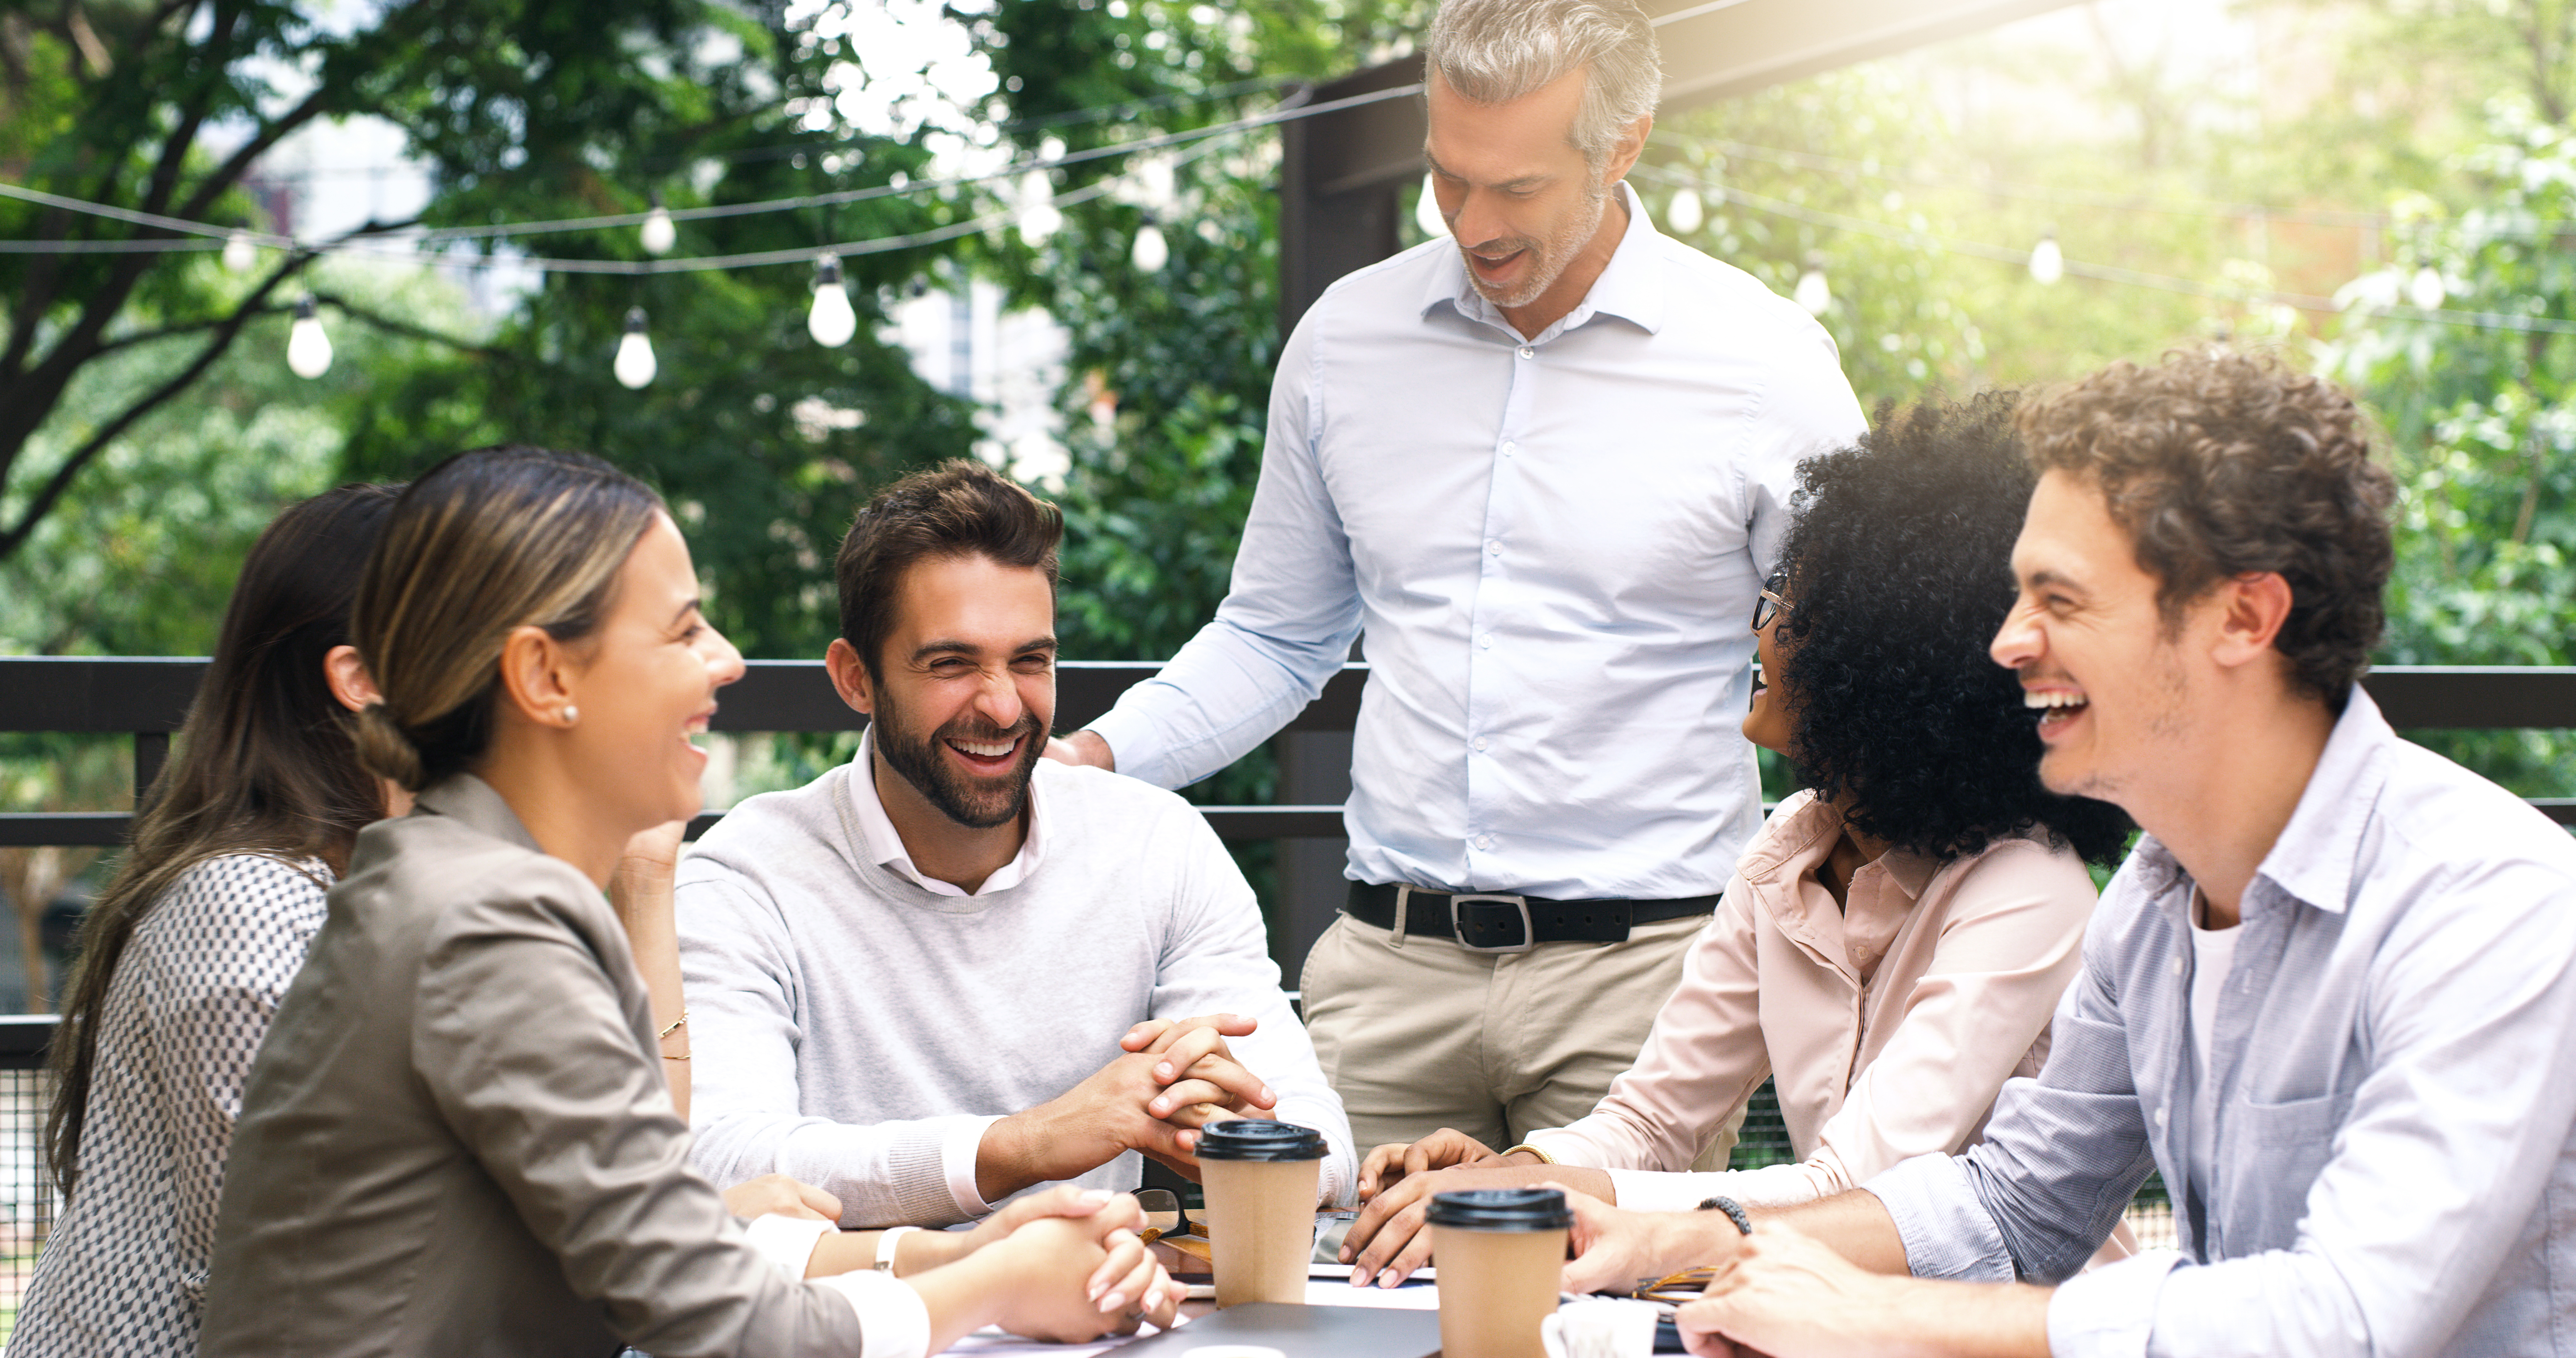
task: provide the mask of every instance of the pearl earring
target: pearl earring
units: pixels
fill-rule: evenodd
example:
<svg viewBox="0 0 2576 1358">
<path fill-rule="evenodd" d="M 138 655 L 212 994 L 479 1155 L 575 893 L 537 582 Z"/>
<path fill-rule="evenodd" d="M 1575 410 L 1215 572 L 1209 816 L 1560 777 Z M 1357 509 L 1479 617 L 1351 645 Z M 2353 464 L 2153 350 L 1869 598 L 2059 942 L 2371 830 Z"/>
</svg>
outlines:
<svg viewBox="0 0 2576 1358">
<path fill-rule="evenodd" d="M 578 723 L 579 713 L 577 706 L 567 704 L 561 714 L 562 722 L 568 727 Z"/>
</svg>

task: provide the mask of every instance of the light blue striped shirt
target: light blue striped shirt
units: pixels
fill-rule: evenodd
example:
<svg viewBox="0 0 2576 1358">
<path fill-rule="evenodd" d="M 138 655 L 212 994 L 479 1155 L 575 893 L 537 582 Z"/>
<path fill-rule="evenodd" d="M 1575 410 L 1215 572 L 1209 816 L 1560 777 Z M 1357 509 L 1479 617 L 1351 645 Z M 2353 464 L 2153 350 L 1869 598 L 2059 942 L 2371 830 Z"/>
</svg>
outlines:
<svg viewBox="0 0 2576 1358">
<path fill-rule="evenodd" d="M 1167 787 L 1202 779 L 1267 739 L 1319 692 L 1363 630 L 1370 673 L 1355 734 L 1348 873 L 1363 881 L 1573 897 L 1671 898 L 1720 892 L 1761 811 L 1753 755 L 1737 728 L 1748 701 L 1751 606 L 1778 546 L 1799 460 L 1850 443 L 1865 426 L 1828 334 L 1751 276 L 1660 235 L 1623 185 L 1630 225 L 1588 297 L 1561 321 L 1527 342 L 1469 284 L 1455 244 L 1441 238 L 1343 278 L 1304 317 L 1284 349 L 1274 382 L 1262 471 L 1227 596 L 1214 619 L 1164 669 L 1093 724 L 1124 772 Z"/>
<path fill-rule="evenodd" d="M 1889 1207 L 1917 1276 L 2063 1282 L 2048 1309 L 2051 1350 L 2058 1355 L 2410 1358 L 2414 1355 L 2563 1355 L 2576 1351 L 2576 841 L 2513 795 L 2398 737 L 2356 688 L 2292 817 L 2244 896 L 2242 934 L 2217 1004 L 2209 1075 L 2189 1052 L 2191 880 L 2162 845 L 2144 839 L 2104 896 L 2086 937 L 2084 967 L 2055 1014 L 2051 1055 L 2039 1077 L 2007 1083 L 1979 1146 L 1960 1156 L 1911 1159 L 1865 1185 Z M 2151 1252 L 2074 1278 L 2151 1168 L 2160 1165 L 2173 1198 L 2183 1250 Z"/>
</svg>

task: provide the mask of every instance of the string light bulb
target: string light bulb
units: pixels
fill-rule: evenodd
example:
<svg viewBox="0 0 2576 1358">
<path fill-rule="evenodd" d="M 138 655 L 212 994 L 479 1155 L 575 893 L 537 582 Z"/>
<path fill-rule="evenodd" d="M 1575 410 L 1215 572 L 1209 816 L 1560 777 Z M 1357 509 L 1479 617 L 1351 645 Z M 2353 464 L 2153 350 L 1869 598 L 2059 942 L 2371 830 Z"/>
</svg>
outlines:
<svg viewBox="0 0 2576 1358">
<path fill-rule="evenodd" d="M 1018 218 L 1018 231 L 1023 241 L 1033 249 L 1040 246 L 1062 227 L 1063 213 L 1054 205 L 1052 179 L 1047 171 L 1037 170 L 1023 176 L 1019 186 L 1019 197 L 1023 205 Z"/>
<path fill-rule="evenodd" d="M 1831 306 L 1832 298 L 1821 254 L 1811 253 L 1807 258 L 1806 265 L 1794 288 L 1793 301 L 1811 316 L 1821 316 Z"/>
<path fill-rule="evenodd" d="M 1667 211 L 1667 224 L 1675 235 L 1687 235 L 1697 232 L 1704 223 L 1704 206 L 1697 189 L 1685 188 L 1675 192 Z"/>
<path fill-rule="evenodd" d="M 641 247 L 650 255 L 659 256 L 671 251 L 676 241 L 676 230 L 672 219 L 658 192 L 651 196 L 652 206 L 639 230 Z"/>
<path fill-rule="evenodd" d="M 2063 278 L 2065 270 L 2063 253 L 2052 231 L 2043 235 L 2031 254 L 2028 264 L 2029 275 L 2042 286 L 2054 285 Z"/>
<path fill-rule="evenodd" d="M 257 263 L 256 247 L 248 232 L 237 230 L 229 235 L 221 253 L 221 261 L 224 268 L 234 274 L 248 273 Z"/>
<path fill-rule="evenodd" d="M 1169 261 L 1169 244 L 1152 214 L 1146 214 L 1134 240 L 1131 258 L 1135 269 L 1148 274 L 1159 273 Z"/>
<path fill-rule="evenodd" d="M 808 318 L 808 331 L 817 344 L 827 348 L 838 348 L 850 342 L 857 330 L 857 318 L 847 294 L 838 257 L 826 254 L 817 261 L 812 303 Z"/>
<path fill-rule="evenodd" d="M 294 309 L 286 353 L 288 368 L 297 376 L 308 380 L 318 378 L 328 371 L 333 359 L 333 347 L 318 318 L 315 300 L 308 294 L 298 301 Z"/>
<path fill-rule="evenodd" d="M 639 390 L 652 383 L 658 371 L 657 360 L 646 332 L 647 316 L 641 306 L 629 308 L 624 319 L 624 330 L 611 367 L 617 382 L 631 390 Z"/>
<path fill-rule="evenodd" d="M 1450 233 L 1440 208 L 1436 195 L 1433 175 L 1426 171 L 1415 210 L 1415 222 L 1426 238 L 1437 238 Z"/>
<path fill-rule="evenodd" d="M 2408 301 L 2417 308 L 2424 310 L 2435 310 L 2441 307 L 2446 297 L 2446 288 L 2439 271 L 2428 264 L 2419 268 L 2411 277 L 2406 288 Z"/>
</svg>

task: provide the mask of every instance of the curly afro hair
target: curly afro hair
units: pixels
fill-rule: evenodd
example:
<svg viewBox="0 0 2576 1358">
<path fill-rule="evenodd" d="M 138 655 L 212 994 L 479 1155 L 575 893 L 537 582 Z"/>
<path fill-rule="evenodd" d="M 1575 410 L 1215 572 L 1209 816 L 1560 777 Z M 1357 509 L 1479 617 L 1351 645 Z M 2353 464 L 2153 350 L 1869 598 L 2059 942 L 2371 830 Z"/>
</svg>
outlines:
<svg viewBox="0 0 2576 1358">
<path fill-rule="evenodd" d="M 2131 822 L 2112 804 L 2049 793 L 2037 778 L 2042 748 L 2015 676 L 1987 653 L 2015 597 L 2009 561 L 2037 475 L 2014 430 L 2015 394 L 1996 391 L 1959 404 L 1931 399 L 1903 411 L 1882 404 L 1875 427 L 1850 449 L 1806 461 L 1782 557 L 1792 603 L 1774 626 L 1786 686 L 1794 696 L 1792 757 L 1802 779 L 1827 798 L 1850 794 L 1850 824 L 1893 845 L 1939 859 L 1970 855 L 2000 836 L 2035 831 L 2105 865 L 2123 849 Z"/>
</svg>

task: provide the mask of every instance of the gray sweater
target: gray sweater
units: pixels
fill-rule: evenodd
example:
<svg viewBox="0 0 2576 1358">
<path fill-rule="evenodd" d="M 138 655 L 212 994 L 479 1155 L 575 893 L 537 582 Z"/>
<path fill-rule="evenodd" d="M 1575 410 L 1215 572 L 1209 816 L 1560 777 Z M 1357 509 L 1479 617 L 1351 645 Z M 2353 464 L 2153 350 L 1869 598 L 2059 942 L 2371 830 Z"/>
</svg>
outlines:
<svg viewBox="0 0 2576 1358">
<path fill-rule="evenodd" d="M 720 1185 L 782 1172 L 838 1195 L 846 1226 L 955 1223 L 987 1208 L 973 1193 L 974 1143 L 991 1120 L 1047 1102 L 1122 1054 L 1118 1040 L 1134 1022 L 1228 1011 L 1257 1019 L 1259 1030 L 1229 1046 L 1280 1098 L 1273 1116 L 1322 1130 L 1334 1150 L 1323 1169 L 1327 1197 L 1347 1199 L 1356 1172 L 1347 1119 L 1281 989 L 1253 893 L 1205 820 L 1176 795 L 1118 775 L 1042 761 L 1035 772 L 1037 861 L 1019 882 L 972 897 L 937 894 L 875 859 L 852 793 L 874 799 L 854 760 L 801 788 L 747 799 L 701 841 L 677 869 L 677 919 L 691 1021 L 696 1164 Z M 1131 1151 L 1078 1180 L 1089 1187 L 1133 1188 L 1142 1160 Z"/>
</svg>

